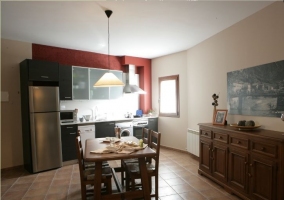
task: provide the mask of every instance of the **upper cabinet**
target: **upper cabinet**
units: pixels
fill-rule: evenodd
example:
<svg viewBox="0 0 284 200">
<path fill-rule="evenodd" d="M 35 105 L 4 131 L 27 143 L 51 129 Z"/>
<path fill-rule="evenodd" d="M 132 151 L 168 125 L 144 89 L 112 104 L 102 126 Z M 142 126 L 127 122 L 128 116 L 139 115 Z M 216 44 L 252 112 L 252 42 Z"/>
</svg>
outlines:
<svg viewBox="0 0 284 200">
<path fill-rule="evenodd" d="M 60 96 L 60 100 L 72 100 L 72 66 L 60 65 L 59 66 L 59 86 Z"/>
<path fill-rule="evenodd" d="M 73 65 L 73 100 L 89 100 L 89 68 L 83 67 L 74 67 Z"/>
<path fill-rule="evenodd" d="M 103 69 L 90 68 L 90 99 L 109 99 L 109 87 L 93 87 L 93 85 L 108 71 Z"/>
<path fill-rule="evenodd" d="M 59 63 L 46 61 L 36 60 L 27 59 L 22 62 L 21 63 L 22 66 L 26 66 L 28 69 L 28 79 L 31 81 L 59 81 L 59 73 L 58 64 Z"/>
<path fill-rule="evenodd" d="M 123 93 L 123 86 L 119 86 L 115 87 L 110 87 L 110 99 L 116 99 L 120 97 L 122 97 Z M 117 76 L 117 78 L 119 78 L 122 82 L 123 80 L 122 72 L 120 71 L 111 71 L 113 74 Z"/>
</svg>

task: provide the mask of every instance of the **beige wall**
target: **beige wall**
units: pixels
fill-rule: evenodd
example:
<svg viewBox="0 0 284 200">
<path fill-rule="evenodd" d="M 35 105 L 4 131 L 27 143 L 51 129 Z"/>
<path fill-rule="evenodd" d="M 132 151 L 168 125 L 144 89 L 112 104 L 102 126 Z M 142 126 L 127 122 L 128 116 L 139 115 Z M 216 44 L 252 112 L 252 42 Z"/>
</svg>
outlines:
<svg viewBox="0 0 284 200">
<path fill-rule="evenodd" d="M 9 94 L 9 102 L 1 102 L 1 168 L 7 168 L 20 165 L 23 165 L 22 137 L 21 124 L 21 117 L 20 94 L 20 86 L 19 63 L 26 58 L 32 58 L 32 47 L 31 43 L 27 43 L 2 39 L 1 40 L 1 91 L 7 91 Z"/>
<path fill-rule="evenodd" d="M 186 56 L 184 53 L 165 56 L 160 58 L 153 59 L 152 64 L 152 69 L 154 73 L 152 75 L 153 105 L 158 108 L 157 97 L 158 99 L 157 82 L 157 78 L 167 73 L 167 75 L 176 74 L 181 72 L 180 60 L 183 60 L 183 65 L 187 65 L 187 69 L 185 73 L 187 73 L 187 85 L 179 91 L 188 95 L 185 97 L 188 105 L 180 108 L 181 110 L 186 109 L 188 113 L 181 118 L 179 123 L 177 123 L 178 119 L 172 118 L 164 119 L 160 117 L 159 128 L 163 135 L 162 139 L 164 139 L 163 144 L 179 149 L 185 150 L 185 145 L 186 135 L 181 133 L 177 135 L 171 130 L 177 130 L 186 132 L 185 127 L 198 130 L 198 123 L 212 122 L 213 105 L 212 107 L 212 93 L 220 93 L 219 104 L 218 109 L 227 108 L 227 72 L 233 71 L 284 59 L 284 28 L 283 24 L 284 14 L 284 4 L 281 2 L 276 2 L 262 10 L 219 33 L 203 42 L 188 50 Z M 279 118 L 235 115 L 230 115 L 227 117 L 228 123 L 234 123 L 242 119 L 246 120 L 251 119 L 261 124 L 263 128 L 278 131 L 283 131 L 284 123 Z M 187 60 L 184 64 L 184 55 Z M 181 123 L 185 121 L 186 125 Z M 167 68 L 172 67 L 172 69 Z"/>
<path fill-rule="evenodd" d="M 182 149 L 185 150 L 186 146 L 186 139 L 185 141 L 187 130 L 187 109 L 187 75 L 186 51 L 182 52 L 163 57 L 158 58 L 152 60 L 152 105 L 154 109 L 158 112 L 159 108 L 158 103 L 158 77 L 160 77 L 179 74 L 179 81 L 180 93 L 180 118 L 163 117 L 159 117 L 159 130 L 162 134 L 162 138 L 161 141 L 162 145 L 178 149 Z"/>
</svg>

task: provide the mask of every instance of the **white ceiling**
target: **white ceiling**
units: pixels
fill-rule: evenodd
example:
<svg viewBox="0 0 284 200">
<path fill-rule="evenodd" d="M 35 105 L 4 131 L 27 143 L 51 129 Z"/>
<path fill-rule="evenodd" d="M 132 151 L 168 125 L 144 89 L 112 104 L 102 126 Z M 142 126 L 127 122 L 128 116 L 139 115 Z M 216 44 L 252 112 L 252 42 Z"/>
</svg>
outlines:
<svg viewBox="0 0 284 200">
<path fill-rule="evenodd" d="M 9 1 L 1 2 L 1 38 L 46 45 L 106 54 L 108 54 L 107 45 L 107 17 L 103 11 L 109 9 L 114 12 L 110 18 L 110 55 L 122 56 L 125 55 L 146 58 L 153 58 L 185 50 L 190 48 L 260 10 L 272 3 L 272 1 L 165 1 L 158 1 L 126 0 L 124 1 L 88 1 L 84 2 L 76 1 L 63 1 L 59 2 L 53 1 L 41 2 L 37 1 L 23 2 L 15 2 Z"/>
</svg>

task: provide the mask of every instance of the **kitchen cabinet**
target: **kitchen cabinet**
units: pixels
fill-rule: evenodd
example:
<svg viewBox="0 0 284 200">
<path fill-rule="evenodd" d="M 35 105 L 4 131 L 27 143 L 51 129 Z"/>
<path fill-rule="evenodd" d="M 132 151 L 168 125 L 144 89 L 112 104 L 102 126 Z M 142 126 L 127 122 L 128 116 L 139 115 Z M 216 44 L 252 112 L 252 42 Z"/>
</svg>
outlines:
<svg viewBox="0 0 284 200">
<path fill-rule="evenodd" d="M 114 126 L 115 128 L 115 122 L 100 122 L 95 124 L 95 130 L 96 138 L 113 137 L 115 137 Z"/>
<path fill-rule="evenodd" d="M 114 87 L 110 87 L 109 90 L 110 90 L 109 92 L 110 96 L 109 94 L 109 99 L 116 99 L 122 97 L 123 93 L 123 86 L 118 86 Z M 122 81 L 123 81 L 122 72 L 120 71 L 116 71 L 112 70 L 111 72 L 116 76 Z"/>
<path fill-rule="evenodd" d="M 105 73 L 109 71 L 109 70 L 99 69 L 94 68 L 90 68 L 90 99 L 116 99 L 122 97 L 123 93 L 123 88 L 122 86 L 112 87 L 93 87 L 93 86 Z M 119 71 L 110 70 L 114 75 L 116 75 L 122 82 L 122 73 L 123 72 Z"/>
<path fill-rule="evenodd" d="M 89 85 L 90 91 L 90 99 L 109 99 L 109 87 L 93 87 L 93 85 L 109 70 L 100 69 L 90 68 L 90 87 Z"/>
<path fill-rule="evenodd" d="M 158 118 L 148 118 L 148 129 L 150 129 L 154 131 L 158 132 Z"/>
<path fill-rule="evenodd" d="M 89 100 L 89 68 L 85 67 L 77 67 L 73 66 L 73 100 Z"/>
<path fill-rule="evenodd" d="M 221 126 L 209 124 L 199 124 L 200 128 L 200 151 L 199 168 L 198 173 L 207 177 L 215 181 L 224 187 L 229 191 L 245 199 L 255 199 L 280 200 L 284 199 L 284 194 L 283 190 L 284 182 L 284 133 L 275 131 L 261 129 L 250 131 L 241 131 L 229 126 Z"/>
<path fill-rule="evenodd" d="M 22 66 L 24 66 L 28 68 L 28 77 L 29 81 L 59 81 L 59 64 L 55 62 L 46 61 L 36 60 L 26 59 L 19 64 Z"/>
<path fill-rule="evenodd" d="M 60 100 L 72 100 L 72 66 L 60 65 L 59 66 L 59 86 Z"/>
<path fill-rule="evenodd" d="M 77 125 L 62 125 L 61 128 L 61 136 L 62 152 L 62 156 L 63 162 L 66 161 L 73 160 L 77 159 L 77 154 L 76 150 L 75 141 L 77 134 Z"/>
</svg>

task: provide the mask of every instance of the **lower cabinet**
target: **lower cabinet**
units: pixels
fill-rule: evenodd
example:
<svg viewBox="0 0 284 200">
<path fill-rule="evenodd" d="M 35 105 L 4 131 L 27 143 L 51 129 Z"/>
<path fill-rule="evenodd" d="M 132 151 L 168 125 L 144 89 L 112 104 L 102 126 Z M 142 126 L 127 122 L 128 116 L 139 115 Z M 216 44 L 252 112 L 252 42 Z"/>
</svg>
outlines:
<svg viewBox="0 0 284 200">
<path fill-rule="evenodd" d="M 267 200 L 284 200 L 284 136 L 282 132 L 263 130 L 260 129 L 254 132 L 237 130 L 229 126 L 221 126 L 209 124 L 199 124 L 200 128 L 200 149 L 199 168 L 198 173 L 207 177 L 215 181 L 224 187 L 229 191 L 244 199 Z"/>
<path fill-rule="evenodd" d="M 75 141 L 77 134 L 77 125 L 62 125 L 61 128 L 61 134 L 62 152 L 62 156 L 63 162 L 66 161 L 73 160 L 77 159 L 76 145 Z"/>
<path fill-rule="evenodd" d="M 100 122 L 95 124 L 95 130 L 96 138 L 111 137 L 115 137 L 114 126 L 115 128 L 115 122 Z"/>
</svg>

